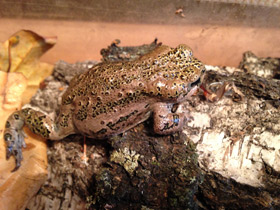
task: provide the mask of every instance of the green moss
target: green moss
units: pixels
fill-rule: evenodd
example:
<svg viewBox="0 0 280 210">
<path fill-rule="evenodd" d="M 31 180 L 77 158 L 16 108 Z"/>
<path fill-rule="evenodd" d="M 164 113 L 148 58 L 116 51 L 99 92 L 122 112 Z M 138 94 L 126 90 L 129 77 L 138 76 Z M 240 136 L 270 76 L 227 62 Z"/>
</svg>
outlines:
<svg viewBox="0 0 280 210">
<path fill-rule="evenodd" d="M 151 164 L 153 165 L 160 166 L 160 162 L 156 161 L 152 161 Z"/>
<path fill-rule="evenodd" d="M 110 157 L 110 161 L 117 163 L 124 167 L 127 172 L 131 175 L 132 175 L 135 170 L 138 166 L 138 159 L 140 158 L 140 154 L 136 154 L 136 152 L 132 150 L 127 149 L 129 148 L 124 148 L 124 149 L 116 151 L 113 152 Z"/>
</svg>

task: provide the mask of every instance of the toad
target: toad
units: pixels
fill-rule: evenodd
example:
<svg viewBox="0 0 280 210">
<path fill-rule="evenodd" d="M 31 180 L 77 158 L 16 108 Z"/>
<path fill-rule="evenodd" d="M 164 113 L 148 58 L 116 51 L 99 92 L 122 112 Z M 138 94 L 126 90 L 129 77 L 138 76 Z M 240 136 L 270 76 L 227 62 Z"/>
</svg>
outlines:
<svg viewBox="0 0 280 210">
<path fill-rule="evenodd" d="M 27 108 L 15 112 L 10 115 L 6 123 L 4 133 L 4 139 L 7 145 L 6 152 L 7 160 L 11 155 L 15 156 L 16 164 L 14 171 L 20 167 L 23 158 L 22 153 L 22 147 L 25 147 L 24 134 L 22 128 L 25 125 L 33 132 L 47 139 L 54 140 L 62 139 L 68 135 L 78 133 L 94 139 L 104 139 L 124 132 L 142 122 L 153 116 L 153 127 L 155 133 L 164 135 L 176 132 L 181 130 L 185 122 L 190 117 L 180 111 L 181 102 L 190 98 L 198 89 L 201 83 L 205 69 L 204 65 L 197 59 L 193 55 L 192 50 L 187 46 L 182 44 L 174 48 L 162 45 L 151 52 L 134 61 L 122 62 L 100 63 L 94 66 L 88 71 L 73 78 L 68 88 L 63 96 L 59 114 L 54 120 L 42 112 Z"/>
</svg>

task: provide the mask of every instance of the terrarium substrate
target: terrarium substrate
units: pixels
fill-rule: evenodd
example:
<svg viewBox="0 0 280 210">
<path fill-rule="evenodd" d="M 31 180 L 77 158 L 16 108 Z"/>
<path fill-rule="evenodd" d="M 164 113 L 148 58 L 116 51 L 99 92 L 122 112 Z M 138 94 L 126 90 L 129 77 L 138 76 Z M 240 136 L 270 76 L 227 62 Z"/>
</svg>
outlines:
<svg viewBox="0 0 280 210">
<path fill-rule="evenodd" d="M 79 135 L 72 135 L 60 141 L 48 141 L 48 179 L 35 197 L 31 199 L 27 207 L 31 210 L 36 209 L 165 209 L 274 209 L 280 208 L 280 183 L 279 179 L 280 167 L 280 116 L 279 112 L 280 100 L 280 82 L 277 78 L 279 73 L 280 65 L 279 59 L 266 59 L 258 58 L 251 53 L 245 53 L 240 69 L 236 68 L 206 66 L 206 84 L 225 82 L 233 85 L 237 89 L 228 92 L 217 102 L 208 102 L 201 93 L 184 103 L 185 111 L 190 113 L 194 119 L 186 124 L 183 132 L 165 136 L 154 135 L 151 129 L 152 120 L 143 123 L 121 135 L 105 140 L 85 139 L 87 160 L 83 159 L 84 137 Z M 44 83 L 44 87 L 40 89 L 31 101 L 31 106 L 37 106 L 49 113 L 58 111 L 59 99 L 67 87 L 71 78 L 77 73 L 85 71 L 97 63 L 93 61 L 71 64 L 61 61 L 56 64 L 53 75 L 48 77 Z M 119 59 L 130 57 L 130 54 L 122 54 Z"/>
</svg>

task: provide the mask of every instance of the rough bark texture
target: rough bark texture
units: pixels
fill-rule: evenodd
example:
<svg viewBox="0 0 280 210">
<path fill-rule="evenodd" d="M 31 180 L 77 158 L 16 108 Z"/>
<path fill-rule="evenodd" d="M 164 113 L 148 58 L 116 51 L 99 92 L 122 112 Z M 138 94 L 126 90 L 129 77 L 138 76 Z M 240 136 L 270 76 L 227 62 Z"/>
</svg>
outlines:
<svg viewBox="0 0 280 210">
<path fill-rule="evenodd" d="M 280 166 L 279 162 L 280 142 L 280 134 L 279 130 L 280 122 L 279 106 L 280 92 L 279 87 L 280 81 L 276 79 L 279 74 L 279 59 L 274 59 L 270 58 L 266 59 L 257 57 L 251 53 L 246 52 L 241 65 L 246 66 L 246 73 L 241 70 L 235 70 L 232 75 L 226 71 L 227 68 L 218 72 L 208 71 L 208 79 L 210 82 L 214 80 L 232 82 L 244 95 L 242 101 L 235 97 L 226 97 L 214 104 L 208 104 L 200 103 L 201 108 L 197 108 L 198 116 L 208 113 L 211 120 L 210 126 L 202 128 L 201 137 L 197 144 L 197 151 L 199 155 L 199 163 L 202 169 L 206 172 L 204 181 L 199 188 L 199 195 L 200 201 L 206 209 L 279 209 L 280 205 L 279 194 L 280 196 L 280 183 L 279 178 Z M 269 75 L 267 79 L 250 73 L 256 72 L 260 75 Z"/>
<path fill-rule="evenodd" d="M 151 129 L 152 119 L 141 124 L 120 136 L 101 141 L 86 139 L 88 161 L 82 158 L 84 138 L 75 134 L 61 141 L 49 142 L 48 158 L 49 162 L 49 176 L 48 180 L 35 197 L 28 204 L 28 209 L 181 209 L 275 209 L 280 208 L 280 161 L 279 102 L 280 96 L 279 81 L 273 78 L 276 74 L 267 79 L 238 69 L 212 67 L 207 65 L 206 83 L 223 82 L 234 84 L 235 89 L 227 92 L 221 100 L 215 103 L 208 102 L 201 93 L 194 97 L 191 101 L 185 102 L 185 109 L 193 115 L 193 120 L 187 123 L 185 130 L 181 133 L 168 136 L 156 136 Z M 60 62 L 56 67 L 53 76 L 46 81 L 46 87 L 38 92 L 32 103 L 38 105 L 46 111 L 55 110 L 57 105 L 53 103 L 51 108 L 46 108 L 45 100 L 39 99 L 46 91 L 50 93 L 55 91 L 47 91 L 49 86 L 57 90 L 67 86 L 68 82 L 62 83 L 57 81 L 57 70 L 73 68 L 82 71 L 86 70 L 91 63 L 71 65 Z M 61 95 L 62 91 L 57 91 Z"/>
<path fill-rule="evenodd" d="M 147 54 L 158 46 L 162 44 L 163 43 L 157 43 L 157 39 L 156 39 L 150 44 L 146 44 L 139 46 L 123 47 L 118 45 L 121 41 L 117 39 L 115 41 L 111 43 L 111 45 L 107 48 L 102 49 L 101 52 L 100 52 L 103 58 L 102 59 L 103 62 L 125 61 L 135 60 L 136 59 L 143 55 Z"/>
</svg>

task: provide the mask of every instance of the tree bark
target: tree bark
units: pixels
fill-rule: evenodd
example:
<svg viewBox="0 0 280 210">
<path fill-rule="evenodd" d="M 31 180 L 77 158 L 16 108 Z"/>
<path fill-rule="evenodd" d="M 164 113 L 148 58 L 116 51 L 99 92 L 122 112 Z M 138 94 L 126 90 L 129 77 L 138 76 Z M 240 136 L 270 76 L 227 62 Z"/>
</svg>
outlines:
<svg viewBox="0 0 280 210">
<path fill-rule="evenodd" d="M 225 82 L 235 88 L 225 93 L 221 100 L 214 103 L 207 101 L 201 93 L 184 103 L 184 110 L 192 115 L 193 119 L 187 123 L 183 132 L 165 136 L 155 135 L 151 129 L 153 123 L 151 119 L 141 124 L 119 136 L 105 140 L 85 139 L 87 159 L 82 158 L 84 146 L 84 137 L 77 135 L 70 136 L 61 141 L 48 141 L 49 176 L 47 181 L 35 197 L 31 199 L 27 209 L 155 209 L 254 209 L 258 208 L 267 209 L 280 208 L 280 162 L 279 101 L 280 97 L 279 82 L 273 75 L 268 78 L 261 77 L 239 69 L 207 66 L 206 85 L 215 82 Z M 68 81 L 60 81 L 63 70 L 76 69 L 80 72 L 84 71 L 93 63 L 89 62 L 71 65 L 60 61 L 56 66 L 53 76 L 46 81 L 46 87 L 39 91 L 32 104 L 38 106 L 46 111 L 57 110 L 57 103 L 51 103 L 45 104 L 42 99 L 56 92 L 63 93 L 58 91 L 48 91 L 48 87 L 67 87 Z M 59 97 L 51 95 L 52 99 Z"/>
</svg>

